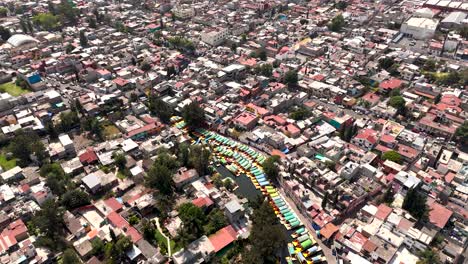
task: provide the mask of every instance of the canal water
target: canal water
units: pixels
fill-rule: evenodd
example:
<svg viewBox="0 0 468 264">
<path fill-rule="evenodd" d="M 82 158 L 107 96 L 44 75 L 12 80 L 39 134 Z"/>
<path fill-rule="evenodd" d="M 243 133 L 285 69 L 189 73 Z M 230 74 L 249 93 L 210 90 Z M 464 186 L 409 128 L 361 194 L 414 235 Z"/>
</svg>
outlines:
<svg viewBox="0 0 468 264">
<path fill-rule="evenodd" d="M 235 181 L 238 186 L 238 187 L 235 191 L 235 193 L 241 196 L 250 200 L 252 200 L 259 196 L 262 196 L 262 193 L 258 190 L 255 187 L 250 178 L 243 174 L 239 176 L 236 176 L 228 170 L 228 169 L 221 165 L 222 166 L 216 167 L 216 169 L 220 174 L 222 179 L 226 178 L 230 178 Z"/>
</svg>

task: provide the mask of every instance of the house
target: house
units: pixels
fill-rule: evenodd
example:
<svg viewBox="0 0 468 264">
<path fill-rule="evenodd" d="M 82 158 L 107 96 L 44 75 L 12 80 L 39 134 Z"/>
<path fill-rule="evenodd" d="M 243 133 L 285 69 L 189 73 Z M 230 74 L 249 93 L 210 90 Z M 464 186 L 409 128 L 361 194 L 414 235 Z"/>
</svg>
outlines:
<svg viewBox="0 0 468 264">
<path fill-rule="evenodd" d="M 403 86 L 403 81 L 400 80 L 396 78 L 391 78 L 391 79 L 381 82 L 379 86 L 380 91 L 384 93 L 388 93 L 396 89 L 401 89 Z"/>
<path fill-rule="evenodd" d="M 249 112 L 242 112 L 242 113 L 235 117 L 232 121 L 235 126 L 245 130 L 250 130 L 253 128 L 254 128 L 258 121 L 258 117 L 254 114 Z"/>
<path fill-rule="evenodd" d="M 237 239 L 237 233 L 231 224 L 228 226 L 223 228 L 218 231 L 214 234 L 210 235 L 208 238 L 212 245 L 214 249 L 214 252 L 217 253 L 232 243 Z"/>
<path fill-rule="evenodd" d="M 185 248 L 173 254 L 172 259 L 174 264 L 199 263 L 207 263 L 215 252 L 215 249 L 210 241 L 207 236 L 203 236 L 190 244 Z"/>
<path fill-rule="evenodd" d="M 231 223 L 236 223 L 240 221 L 244 216 L 244 209 L 236 200 L 232 200 L 225 205 L 225 213 Z"/>
<path fill-rule="evenodd" d="M 66 134 L 60 134 L 58 138 L 65 151 L 65 154 L 70 157 L 76 155 L 75 148 L 73 142 L 70 137 Z"/>
<path fill-rule="evenodd" d="M 3 181 L 8 182 L 18 181 L 19 180 L 24 178 L 23 171 L 19 166 L 15 166 L 15 167 L 11 169 L 0 174 L 1 177 Z"/>
<path fill-rule="evenodd" d="M 375 145 L 377 142 L 377 131 L 370 129 L 364 129 L 360 131 L 359 131 L 357 135 L 351 140 L 351 143 L 356 145 L 368 151 L 372 149 Z"/>
<path fill-rule="evenodd" d="M 198 178 L 199 178 L 198 172 L 194 169 L 188 169 L 184 167 L 181 167 L 176 173 L 173 178 L 173 180 L 177 189 L 181 189 L 188 184 L 189 184 Z"/>
</svg>

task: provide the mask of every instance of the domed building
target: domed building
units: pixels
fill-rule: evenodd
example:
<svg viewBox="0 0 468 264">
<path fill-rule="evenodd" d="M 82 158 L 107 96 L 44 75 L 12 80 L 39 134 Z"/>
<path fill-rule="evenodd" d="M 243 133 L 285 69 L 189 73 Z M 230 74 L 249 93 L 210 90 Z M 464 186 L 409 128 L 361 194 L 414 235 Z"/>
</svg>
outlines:
<svg viewBox="0 0 468 264">
<path fill-rule="evenodd" d="M 22 34 L 14 34 L 7 40 L 6 44 L 3 45 L 2 48 L 13 50 L 24 50 L 36 47 L 38 45 L 39 41 L 33 37 L 28 35 Z"/>
</svg>

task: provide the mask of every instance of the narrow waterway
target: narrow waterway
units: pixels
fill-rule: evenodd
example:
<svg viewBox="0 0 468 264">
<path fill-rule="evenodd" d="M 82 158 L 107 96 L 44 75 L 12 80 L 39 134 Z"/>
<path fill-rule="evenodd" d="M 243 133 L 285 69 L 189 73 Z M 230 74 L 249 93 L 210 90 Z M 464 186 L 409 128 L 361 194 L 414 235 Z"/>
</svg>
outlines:
<svg viewBox="0 0 468 264">
<path fill-rule="evenodd" d="M 221 165 L 222 166 L 216 167 L 216 169 L 221 175 L 223 179 L 226 178 L 230 178 L 234 180 L 239 187 L 235 191 L 235 193 L 241 196 L 250 200 L 254 199 L 259 196 L 262 196 L 262 193 L 258 190 L 255 187 L 250 179 L 246 175 L 236 176 L 228 170 L 228 169 Z"/>
</svg>

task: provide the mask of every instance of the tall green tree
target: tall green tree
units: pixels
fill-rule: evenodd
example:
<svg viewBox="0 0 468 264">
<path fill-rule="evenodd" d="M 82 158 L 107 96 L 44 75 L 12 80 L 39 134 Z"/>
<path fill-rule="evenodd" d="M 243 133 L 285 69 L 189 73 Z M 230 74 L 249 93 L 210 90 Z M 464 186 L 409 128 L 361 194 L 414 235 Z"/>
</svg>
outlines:
<svg viewBox="0 0 468 264">
<path fill-rule="evenodd" d="M 149 101 L 149 110 L 155 115 L 160 118 L 160 120 L 164 123 L 169 123 L 170 119 L 170 118 L 174 113 L 174 109 L 168 104 L 161 99 L 153 95 L 151 95 L 148 101 Z"/>
<path fill-rule="evenodd" d="M 185 203 L 180 206 L 178 210 L 179 216 L 183 224 L 182 232 L 190 232 L 194 234 L 197 238 L 203 234 L 204 229 L 203 227 L 206 222 L 206 216 L 202 210 L 198 207 L 191 203 Z"/>
<path fill-rule="evenodd" d="M 204 111 L 197 102 L 196 103 L 195 101 L 184 107 L 182 111 L 182 115 L 189 129 L 195 129 L 203 126 L 205 122 L 205 115 Z"/>
<path fill-rule="evenodd" d="M 48 199 L 43 203 L 40 211 L 36 212 L 32 219 L 32 223 L 35 228 L 37 228 L 39 234 L 37 242 L 43 246 L 47 247 L 52 250 L 56 251 L 61 249 L 65 244 L 63 241 L 64 236 L 63 232 L 64 228 L 63 216 L 64 210 L 60 207 L 56 201 L 52 199 Z"/>
<path fill-rule="evenodd" d="M 298 82 L 298 75 L 297 71 L 293 70 L 289 70 L 291 71 L 286 72 L 284 79 L 285 82 L 289 87 L 296 86 Z"/>
<path fill-rule="evenodd" d="M 11 37 L 11 33 L 10 30 L 2 26 L 0 26 L 0 38 L 2 41 L 6 41 Z"/>
<path fill-rule="evenodd" d="M 404 199 L 403 203 L 402 208 L 406 210 L 414 217 L 420 221 L 424 221 L 428 220 L 428 211 L 429 213 L 428 207 L 426 203 L 426 195 L 425 195 L 421 193 L 416 189 L 414 188 L 410 188 L 412 189 L 409 189 Z"/>
<path fill-rule="evenodd" d="M 270 179 L 274 181 L 278 180 L 279 172 L 278 161 L 279 163 L 280 157 L 276 155 L 274 155 L 269 157 L 262 163 L 262 166 L 263 170 L 268 177 Z"/>
<path fill-rule="evenodd" d="M 79 207 L 90 204 L 90 199 L 89 195 L 85 192 L 84 192 L 79 189 L 74 189 L 76 190 L 71 190 L 65 193 L 61 198 L 62 205 L 66 207 L 68 210 L 72 210 Z"/>
<path fill-rule="evenodd" d="M 277 259 L 277 254 L 280 248 L 284 247 L 286 242 L 286 237 L 282 227 L 275 215 L 273 210 L 267 201 L 263 201 L 258 208 L 254 209 L 252 216 L 252 230 L 248 239 L 250 247 L 244 247 L 244 251 L 242 253 L 242 257 L 243 263 L 275 263 Z"/>
<path fill-rule="evenodd" d="M 27 132 L 20 130 L 15 132 L 15 136 L 10 142 L 8 149 L 18 161 L 17 162 L 19 166 L 26 166 L 32 161 L 31 158 L 32 155 L 36 156 L 41 162 L 41 158 L 44 158 L 46 154 L 45 149 L 37 134 L 33 132 Z"/>
<path fill-rule="evenodd" d="M 339 14 L 331 20 L 331 22 L 328 26 L 329 30 L 333 31 L 334 32 L 338 32 L 344 27 L 345 23 L 345 21 L 342 15 L 340 14 Z"/>
<path fill-rule="evenodd" d="M 189 163 L 192 167 L 196 169 L 198 173 L 202 176 L 208 174 L 209 170 L 209 166 L 210 156 L 211 154 L 209 150 L 199 145 L 194 145 L 190 147 Z"/>
<path fill-rule="evenodd" d="M 65 250 L 62 256 L 62 263 L 65 264 L 78 264 L 82 263 L 78 256 L 76 254 L 74 250 L 69 248 Z"/>
<path fill-rule="evenodd" d="M 417 262 L 417 264 L 441 264 L 442 262 L 439 257 L 438 253 L 429 248 L 430 249 L 427 249 L 418 253 L 418 255 L 420 258 Z"/>
<path fill-rule="evenodd" d="M 468 145 L 468 121 L 464 121 L 464 123 L 456 129 L 456 131 L 455 135 L 458 140 L 459 143 L 463 145 Z"/>
<path fill-rule="evenodd" d="M 79 38 L 80 44 L 83 48 L 84 47 L 88 46 L 88 38 L 87 38 L 84 30 L 81 30 L 79 34 Z"/>
</svg>

